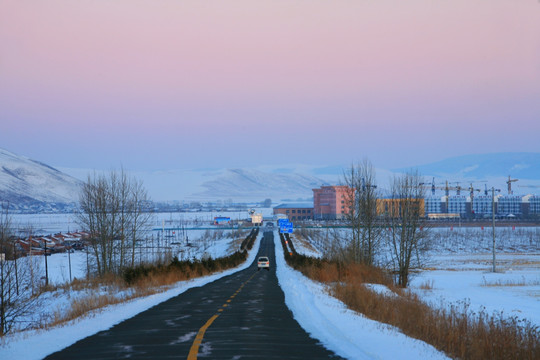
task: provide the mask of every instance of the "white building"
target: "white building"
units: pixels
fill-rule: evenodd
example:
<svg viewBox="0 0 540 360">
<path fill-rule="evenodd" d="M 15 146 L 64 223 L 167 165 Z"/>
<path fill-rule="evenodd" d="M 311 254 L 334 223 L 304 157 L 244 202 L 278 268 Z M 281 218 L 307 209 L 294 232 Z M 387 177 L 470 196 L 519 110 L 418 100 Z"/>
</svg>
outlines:
<svg viewBox="0 0 540 360">
<path fill-rule="evenodd" d="M 497 210 L 497 214 L 502 216 L 515 215 L 522 215 L 522 203 L 524 199 L 522 195 L 500 195 L 498 201 Z"/>
<path fill-rule="evenodd" d="M 447 212 L 450 213 L 456 213 L 461 215 L 465 215 L 467 212 L 467 204 L 468 200 L 467 196 L 461 195 L 451 195 L 449 196 L 448 197 L 448 207 Z"/>
<path fill-rule="evenodd" d="M 442 204 L 446 201 L 446 197 L 434 196 L 427 196 L 425 199 L 425 213 L 428 214 L 436 214 L 443 213 L 443 209 Z"/>
<path fill-rule="evenodd" d="M 473 197 L 472 208 L 473 213 L 477 216 L 492 216 L 492 195 L 481 195 Z M 495 204 L 495 209 L 496 209 L 498 198 L 501 195 L 497 195 L 494 200 Z"/>
<path fill-rule="evenodd" d="M 540 196 L 538 195 L 526 195 L 523 199 L 524 203 L 528 204 L 528 214 L 531 215 L 539 215 L 540 213 Z"/>
</svg>

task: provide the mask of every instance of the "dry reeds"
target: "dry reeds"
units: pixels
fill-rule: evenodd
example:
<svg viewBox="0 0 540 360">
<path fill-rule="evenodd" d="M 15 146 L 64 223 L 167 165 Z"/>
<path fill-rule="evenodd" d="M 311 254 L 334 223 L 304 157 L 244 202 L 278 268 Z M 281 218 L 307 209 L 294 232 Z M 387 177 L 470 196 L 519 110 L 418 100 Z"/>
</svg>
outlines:
<svg viewBox="0 0 540 360">
<path fill-rule="evenodd" d="M 425 290 L 432 290 L 434 287 L 434 281 L 432 280 L 425 280 L 419 287 L 420 289 Z"/>
<path fill-rule="evenodd" d="M 381 269 L 360 264 L 343 264 L 326 260 L 307 258 L 302 255 L 286 256 L 288 263 L 311 279 L 326 283 L 330 286 L 331 294 L 343 302 L 350 308 L 363 314 L 368 318 L 397 327 L 406 335 L 426 342 L 454 358 L 465 359 L 540 359 L 540 329 L 528 321 L 512 317 L 508 318 L 502 313 L 490 315 L 484 311 L 476 312 L 470 311 L 468 303 L 461 303 L 448 307 L 433 308 L 420 300 L 417 295 L 394 286 L 391 276 Z M 365 286 L 368 282 L 386 285 L 393 292 L 393 296 L 376 293 Z M 434 286 L 433 282 L 426 282 L 422 287 L 431 290 Z"/>
<path fill-rule="evenodd" d="M 536 359 L 540 358 L 539 328 L 524 320 L 520 320 L 514 317 L 506 318 L 502 313 L 490 315 L 483 311 L 477 313 L 470 311 L 468 303 L 453 305 L 448 308 L 431 308 L 412 293 L 404 293 L 400 296 L 386 296 L 374 293 L 360 284 L 346 283 L 333 285 L 333 294 L 353 309 L 362 313 L 371 319 L 398 327 L 407 335 L 424 341 L 443 351 L 453 357 L 463 359 Z"/>
<path fill-rule="evenodd" d="M 498 280 L 489 282 L 484 278 L 482 283 L 481 286 L 486 287 L 511 287 L 532 286 L 536 286 L 540 285 L 540 280 L 538 280 L 526 281 L 524 277 L 520 280 L 506 280 L 504 281 L 500 279 Z"/>
</svg>

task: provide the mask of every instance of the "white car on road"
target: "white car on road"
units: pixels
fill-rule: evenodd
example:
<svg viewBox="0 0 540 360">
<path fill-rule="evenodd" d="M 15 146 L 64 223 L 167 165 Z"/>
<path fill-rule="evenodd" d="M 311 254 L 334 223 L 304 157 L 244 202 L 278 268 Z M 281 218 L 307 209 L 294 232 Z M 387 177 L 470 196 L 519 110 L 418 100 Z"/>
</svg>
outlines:
<svg viewBox="0 0 540 360">
<path fill-rule="evenodd" d="M 265 256 L 262 256 L 258 258 L 258 270 L 262 269 L 260 268 L 264 268 L 267 270 L 271 269 L 270 268 L 269 262 L 269 258 Z"/>
</svg>

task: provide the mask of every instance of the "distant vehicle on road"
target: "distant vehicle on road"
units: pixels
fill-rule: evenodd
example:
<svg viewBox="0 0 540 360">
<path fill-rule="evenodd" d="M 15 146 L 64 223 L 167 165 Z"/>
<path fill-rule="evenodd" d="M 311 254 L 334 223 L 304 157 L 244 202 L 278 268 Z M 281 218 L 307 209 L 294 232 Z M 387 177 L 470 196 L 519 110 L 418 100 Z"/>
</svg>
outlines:
<svg viewBox="0 0 540 360">
<path fill-rule="evenodd" d="M 270 266 L 268 257 L 264 256 L 258 258 L 258 271 L 262 268 L 264 268 L 269 271 L 270 270 Z"/>
</svg>

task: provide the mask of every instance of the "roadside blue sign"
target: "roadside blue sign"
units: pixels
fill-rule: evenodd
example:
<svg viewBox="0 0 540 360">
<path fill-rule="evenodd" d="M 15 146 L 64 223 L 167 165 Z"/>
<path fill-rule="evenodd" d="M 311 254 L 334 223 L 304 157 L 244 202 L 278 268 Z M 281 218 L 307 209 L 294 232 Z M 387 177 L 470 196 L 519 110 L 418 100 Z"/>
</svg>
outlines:
<svg viewBox="0 0 540 360">
<path fill-rule="evenodd" d="M 281 234 L 282 233 L 293 233 L 293 223 L 286 220 L 286 223 L 285 221 L 280 223 L 279 226 Z"/>
</svg>

